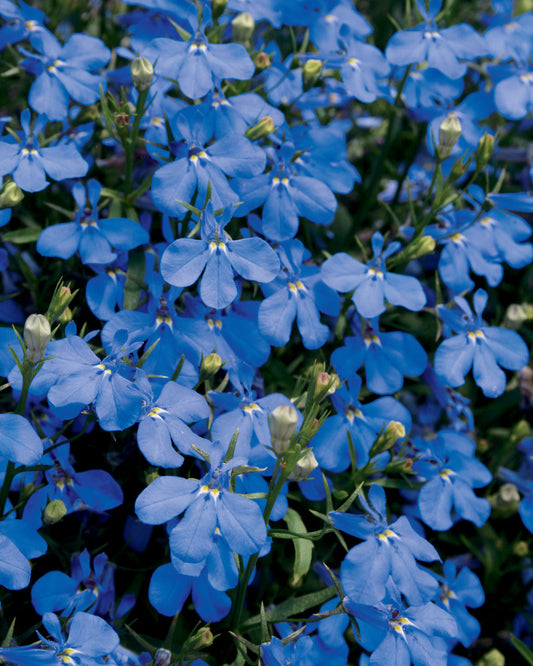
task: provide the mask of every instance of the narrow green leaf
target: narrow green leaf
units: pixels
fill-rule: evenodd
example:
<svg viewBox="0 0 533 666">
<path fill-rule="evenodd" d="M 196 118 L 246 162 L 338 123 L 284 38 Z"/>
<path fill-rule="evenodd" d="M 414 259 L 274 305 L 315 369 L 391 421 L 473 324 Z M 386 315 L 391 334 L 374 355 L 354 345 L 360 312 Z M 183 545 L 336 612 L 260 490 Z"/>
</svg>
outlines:
<svg viewBox="0 0 533 666">
<path fill-rule="evenodd" d="M 335 587 L 329 587 L 298 597 L 291 598 L 281 603 L 274 608 L 266 612 L 266 618 L 268 622 L 281 622 L 303 613 L 309 609 L 321 605 L 330 599 L 336 596 L 337 593 Z M 256 615 L 243 623 L 241 629 L 248 629 L 254 626 L 260 625 L 261 619 L 260 615 Z"/>
<path fill-rule="evenodd" d="M 293 567 L 293 574 L 289 583 L 292 587 L 296 587 L 301 584 L 302 580 L 309 570 L 312 560 L 313 542 L 307 539 L 298 538 L 294 538 L 293 543 L 295 551 L 295 557 Z M 284 518 L 290 531 L 304 533 L 308 532 L 300 515 L 294 509 L 289 508 Z"/>
<path fill-rule="evenodd" d="M 528 664 L 533 665 L 533 651 L 514 635 L 511 635 L 511 642 L 515 648 L 527 662 Z"/>
<path fill-rule="evenodd" d="M 41 233 L 41 228 L 24 228 L 22 229 L 14 230 L 3 233 L 2 236 L 4 241 L 16 244 L 32 243 L 37 241 Z"/>
</svg>

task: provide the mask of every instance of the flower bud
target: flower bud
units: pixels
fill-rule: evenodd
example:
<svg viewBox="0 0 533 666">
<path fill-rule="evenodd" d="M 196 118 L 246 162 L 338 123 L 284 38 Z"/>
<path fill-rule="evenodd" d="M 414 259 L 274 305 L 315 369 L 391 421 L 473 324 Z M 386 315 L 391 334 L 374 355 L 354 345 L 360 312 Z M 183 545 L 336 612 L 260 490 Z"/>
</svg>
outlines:
<svg viewBox="0 0 533 666">
<path fill-rule="evenodd" d="M 516 486 L 511 483 L 504 483 L 499 489 L 494 498 L 494 508 L 505 509 L 517 506 L 520 501 L 520 495 Z"/>
<path fill-rule="evenodd" d="M 406 261 L 410 261 L 432 253 L 435 249 L 436 245 L 435 239 L 430 236 L 422 235 L 416 239 L 406 247 L 398 257 Z"/>
<path fill-rule="evenodd" d="M 172 653 L 168 650 L 164 648 L 157 649 L 154 659 L 153 666 L 169 666 L 172 658 Z"/>
<path fill-rule="evenodd" d="M 52 323 L 57 320 L 68 307 L 74 297 L 76 292 L 73 294 L 68 286 L 63 285 L 61 281 L 56 287 L 46 314 L 48 320 Z"/>
<path fill-rule="evenodd" d="M 303 481 L 318 467 L 318 463 L 311 449 L 307 449 L 305 453 L 296 464 L 296 466 L 290 474 L 288 478 L 295 481 Z"/>
<path fill-rule="evenodd" d="M 44 356 L 46 348 L 51 339 L 51 329 L 49 321 L 44 315 L 38 314 L 32 314 L 26 320 L 23 335 L 26 346 L 26 355 L 29 361 L 34 364 L 41 360 Z"/>
<path fill-rule="evenodd" d="M 453 148 L 462 134 L 462 130 L 460 121 L 455 112 L 451 112 L 442 122 L 439 128 L 438 135 L 438 142 L 437 151 L 440 159 L 445 159 L 450 155 Z"/>
<path fill-rule="evenodd" d="M 65 325 L 69 323 L 73 319 L 73 315 L 72 310 L 68 307 L 59 315 L 58 320 L 60 324 Z"/>
<path fill-rule="evenodd" d="M 146 57 L 139 57 L 132 61 L 130 66 L 132 81 L 135 88 L 139 91 L 145 91 L 150 87 L 153 77 L 154 71 L 152 63 Z"/>
<path fill-rule="evenodd" d="M 227 0 L 212 0 L 211 3 L 212 16 L 216 19 L 221 16 L 225 9 L 226 8 Z"/>
<path fill-rule="evenodd" d="M 369 456 L 373 457 L 393 447 L 397 441 L 405 437 L 406 433 L 404 425 L 398 421 L 390 421 L 382 434 L 378 436 L 372 447 Z"/>
<path fill-rule="evenodd" d="M 319 402 L 329 395 L 332 395 L 339 388 L 340 384 L 339 376 L 335 373 L 319 372 L 317 375 L 314 390 L 314 397 Z"/>
<path fill-rule="evenodd" d="M 270 67 L 271 63 L 271 56 L 265 52 L 260 52 L 255 58 L 255 65 L 257 70 L 261 71 Z"/>
<path fill-rule="evenodd" d="M 268 135 L 275 131 L 275 127 L 273 119 L 269 116 L 266 116 L 261 119 L 254 125 L 249 127 L 246 131 L 244 136 L 251 141 L 255 141 Z"/>
<path fill-rule="evenodd" d="M 219 371 L 222 366 L 222 360 L 218 353 L 213 352 L 204 358 L 201 363 L 200 368 L 200 376 L 204 378 L 210 377 L 214 375 Z"/>
<path fill-rule="evenodd" d="M 255 21 L 249 13 L 244 12 L 239 14 L 232 20 L 233 40 L 242 44 L 246 44 L 250 41 L 255 29 Z"/>
<path fill-rule="evenodd" d="M 60 521 L 67 513 L 67 509 L 65 504 L 62 500 L 56 499 L 49 502 L 45 508 L 43 512 L 43 523 L 45 524 L 52 525 Z"/>
<path fill-rule="evenodd" d="M 212 645 L 214 639 L 211 631 L 209 627 L 205 626 L 199 629 L 193 636 L 191 636 L 188 642 L 190 646 L 193 650 L 201 650 L 206 648 Z"/>
<path fill-rule="evenodd" d="M 513 304 L 509 306 L 505 314 L 503 326 L 509 328 L 516 330 L 519 329 L 522 324 L 533 319 L 533 306 L 524 302 L 523 304 Z"/>
<path fill-rule="evenodd" d="M 485 132 L 480 141 L 476 153 L 476 164 L 479 169 L 482 169 L 490 160 L 494 151 L 494 145 L 495 141 L 493 136 L 486 131 Z"/>
<path fill-rule="evenodd" d="M 484 655 L 476 662 L 476 666 L 505 666 L 505 657 L 498 649 L 492 649 Z"/>
<path fill-rule="evenodd" d="M 317 59 L 308 59 L 305 63 L 302 69 L 303 80 L 305 84 L 306 83 L 311 82 L 314 78 L 318 76 L 322 68 L 322 61 Z"/>
<path fill-rule="evenodd" d="M 521 558 L 529 555 L 529 547 L 527 541 L 521 540 L 514 544 L 513 548 L 513 552 L 516 556 Z"/>
<path fill-rule="evenodd" d="M 289 447 L 291 437 L 296 433 L 298 414 L 296 409 L 291 405 L 280 405 L 272 411 L 269 419 L 269 423 L 272 440 L 272 447 L 277 454 L 282 454 L 286 452 Z"/>
<path fill-rule="evenodd" d="M 12 208 L 19 204 L 24 199 L 24 194 L 14 181 L 10 181 L 5 183 L 4 183 L 0 191 L 0 209 Z"/>
</svg>

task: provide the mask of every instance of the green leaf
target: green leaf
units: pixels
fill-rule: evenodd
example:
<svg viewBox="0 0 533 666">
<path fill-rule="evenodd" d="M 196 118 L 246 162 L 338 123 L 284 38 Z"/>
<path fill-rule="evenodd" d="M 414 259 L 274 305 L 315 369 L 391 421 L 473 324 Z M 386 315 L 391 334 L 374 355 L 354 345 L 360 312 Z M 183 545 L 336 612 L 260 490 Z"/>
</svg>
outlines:
<svg viewBox="0 0 533 666">
<path fill-rule="evenodd" d="M 14 230 L 3 233 L 2 235 L 4 242 L 10 242 L 16 244 L 32 243 L 37 241 L 41 233 L 41 228 L 24 228 L 22 229 Z"/>
<path fill-rule="evenodd" d="M 124 290 L 124 310 L 136 310 L 143 290 L 145 271 L 145 257 L 143 247 L 132 249 L 128 254 L 128 269 L 126 282 Z"/>
<path fill-rule="evenodd" d="M 309 609 L 321 605 L 337 595 L 335 587 L 329 587 L 301 596 L 288 599 L 265 613 L 267 622 L 281 622 L 303 613 Z M 261 624 L 261 615 L 256 615 L 243 623 L 241 629 L 247 629 Z"/>
<path fill-rule="evenodd" d="M 515 648 L 527 662 L 528 664 L 533 665 L 533 651 L 514 635 L 511 635 L 511 642 Z"/>
<path fill-rule="evenodd" d="M 312 560 L 313 542 L 307 539 L 298 538 L 294 538 L 293 543 L 295 551 L 295 557 L 293 567 L 293 574 L 289 583 L 292 587 L 296 587 L 300 585 L 302 580 L 309 570 Z M 307 533 L 305 525 L 299 514 L 294 509 L 289 508 L 284 518 L 290 531 L 302 533 Z"/>
</svg>

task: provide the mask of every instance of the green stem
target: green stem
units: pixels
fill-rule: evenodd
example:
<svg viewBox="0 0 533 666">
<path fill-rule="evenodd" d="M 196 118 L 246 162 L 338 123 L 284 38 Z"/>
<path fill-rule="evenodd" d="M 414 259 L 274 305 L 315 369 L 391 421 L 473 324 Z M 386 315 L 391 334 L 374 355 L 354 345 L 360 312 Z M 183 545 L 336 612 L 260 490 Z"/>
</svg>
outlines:
<svg viewBox="0 0 533 666">
<path fill-rule="evenodd" d="M 142 118 L 146 109 L 146 101 L 149 93 L 149 89 L 139 91 L 134 118 L 129 136 L 124 140 L 123 145 L 125 153 L 126 162 L 125 169 L 125 194 L 127 198 L 133 188 L 132 181 L 132 177 L 134 157 Z"/>
<path fill-rule="evenodd" d="M 277 460 L 271 479 L 267 502 L 263 514 L 263 518 L 267 526 L 275 503 L 288 477 L 292 470 L 297 459 L 291 464 L 292 458 L 282 469 L 280 459 Z M 249 558 L 245 571 L 241 579 L 232 615 L 231 626 L 237 629 L 240 623 L 246 593 L 250 578 L 259 556 L 258 552 Z M 273 485 L 274 479 L 278 478 Z"/>
<path fill-rule="evenodd" d="M 23 363 L 23 382 L 21 392 L 15 413 L 19 415 L 24 416 L 29 389 L 35 374 L 34 368 L 26 359 Z M 2 486 L 0 490 L 0 520 L 3 520 L 5 516 L 4 514 L 5 506 L 13 479 L 16 473 L 15 464 L 10 460 L 7 465 Z"/>
</svg>

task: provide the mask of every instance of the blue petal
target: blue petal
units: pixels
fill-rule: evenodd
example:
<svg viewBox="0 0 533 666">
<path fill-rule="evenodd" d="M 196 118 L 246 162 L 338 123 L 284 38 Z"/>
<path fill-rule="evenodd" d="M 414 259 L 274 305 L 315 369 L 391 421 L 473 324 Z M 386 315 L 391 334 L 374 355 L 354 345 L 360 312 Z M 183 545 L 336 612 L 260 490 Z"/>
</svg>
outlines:
<svg viewBox="0 0 533 666">
<path fill-rule="evenodd" d="M 161 274 L 165 281 L 172 285 L 182 287 L 194 284 L 203 270 L 211 253 L 206 242 L 193 239 L 178 239 L 165 250 L 161 259 Z"/>
<path fill-rule="evenodd" d="M 232 550 L 241 555 L 251 555 L 260 551 L 266 540 L 266 528 L 261 511 L 258 505 L 249 499 L 223 490 L 216 503 L 216 511 L 219 527 L 224 538 Z"/>
<path fill-rule="evenodd" d="M 16 414 L 0 414 L 0 454 L 13 462 L 25 465 L 30 465 L 39 462 L 43 452 L 43 449 L 41 440 L 32 426 L 24 417 Z"/>
<path fill-rule="evenodd" d="M 37 242 L 37 250 L 41 255 L 49 257 L 59 257 L 63 259 L 68 259 L 75 253 L 78 248 L 81 237 L 81 228 L 79 224 L 75 222 L 69 222 L 50 226 L 44 229 L 41 233 Z"/>
<path fill-rule="evenodd" d="M 297 308 L 297 299 L 287 288 L 283 288 L 262 302 L 259 309 L 258 320 L 259 328 L 262 334 L 268 339 L 270 343 L 276 346 L 284 346 L 289 340 L 293 322 L 296 316 Z"/>
</svg>

